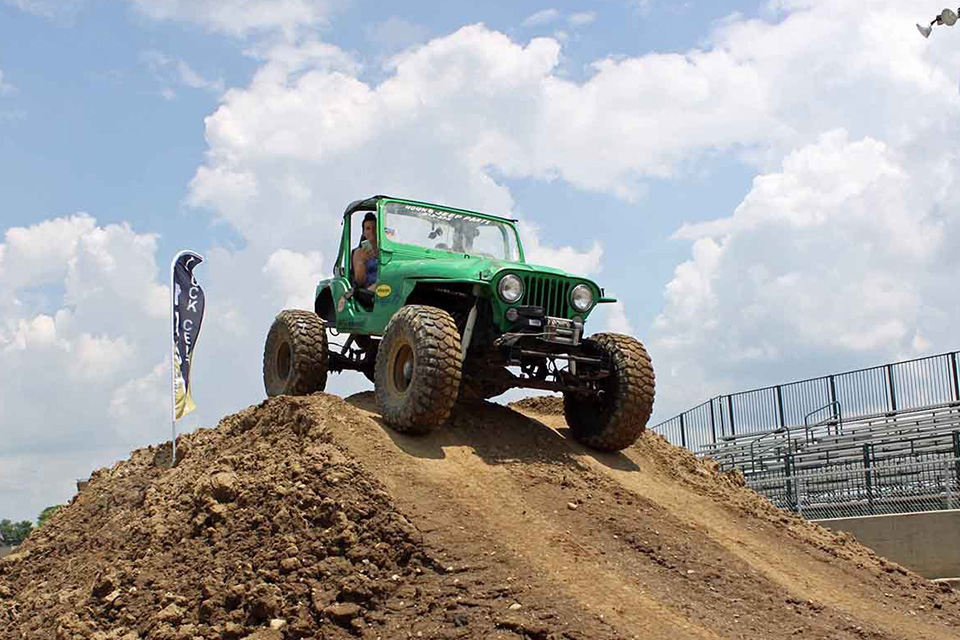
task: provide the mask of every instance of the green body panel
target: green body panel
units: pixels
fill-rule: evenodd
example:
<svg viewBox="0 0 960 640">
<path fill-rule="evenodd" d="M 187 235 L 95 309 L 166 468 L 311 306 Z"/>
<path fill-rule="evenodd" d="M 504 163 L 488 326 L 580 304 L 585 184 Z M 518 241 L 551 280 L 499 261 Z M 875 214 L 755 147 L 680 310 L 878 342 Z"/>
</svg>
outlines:
<svg viewBox="0 0 960 640">
<path fill-rule="evenodd" d="M 591 280 L 569 274 L 559 269 L 529 264 L 524 261 L 522 245 L 517 234 L 517 241 L 520 257 L 518 261 L 499 260 L 393 242 L 383 232 L 384 220 L 383 205 L 390 202 L 400 202 L 492 219 L 507 224 L 516 232 L 513 222 L 479 213 L 409 200 L 391 199 L 378 202 L 379 267 L 373 310 L 367 310 L 346 294 L 352 289 L 348 275 L 341 275 L 321 281 L 316 287 L 316 298 L 326 289 L 330 290 L 336 315 L 336 330 L 355 334 L 382 335 L 391 318 L 404 304 L 419 282 L 475 285 L 473 290 L 479 297 L 490 299 L 495 323 L 500 331 L 508 331 L 511 324 L 505 317 L 506 310 L 512 306 L 538 304 L 540 300 L 549 301 L 548 315 L 569 318 L 577 316 L 585 320 L 593 308 L 584 313 L 576 312 L 565 297 L 558 293 L 564 290 L 562 284 L 569 283 L 569 288 L 582 282 L 592 288 L 596 304 L 616 301 L 604 297 L 601 289 Z M 526 289 L 518 303 L 509 304 L 500 299 L 495 289 L 500 279 L 508 273 L 516 274 L 527 285 L 528 279 L 535 279 L 534 291 Z M 349 219 L 345 218 L 338 264 L 343 274 L 350 274 L 349 256 L 353 248 L 351 238 L 355 235 L 350 228 Z M 546 292 L 537 300 L 530 300 L 535 289 Z"/>
</svg>

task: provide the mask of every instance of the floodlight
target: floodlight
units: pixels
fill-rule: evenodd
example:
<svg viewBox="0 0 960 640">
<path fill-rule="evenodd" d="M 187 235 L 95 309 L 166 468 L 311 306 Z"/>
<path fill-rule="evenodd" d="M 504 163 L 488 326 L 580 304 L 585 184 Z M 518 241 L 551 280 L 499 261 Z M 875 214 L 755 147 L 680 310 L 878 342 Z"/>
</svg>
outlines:
<svg viewBox="0 0 960 640">
<path fill-rule="evenodd" d="M 960 18 L 958 17 L 959 9 L 956 12 L 948 8 L 944 8 L 937 16 L 936 15 L 927 27 L 918 23 L 916 26 L 919 31 L 925 38 L 929 38 L 933 25 L 941 25 L 952 26 L 956 24 Z"/>
</svg>

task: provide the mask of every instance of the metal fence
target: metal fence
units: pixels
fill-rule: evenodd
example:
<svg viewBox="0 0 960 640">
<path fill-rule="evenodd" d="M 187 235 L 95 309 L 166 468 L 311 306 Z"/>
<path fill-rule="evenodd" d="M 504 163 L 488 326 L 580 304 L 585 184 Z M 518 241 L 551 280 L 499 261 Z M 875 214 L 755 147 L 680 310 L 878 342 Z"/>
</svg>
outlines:
<svg viewBox="0 0 960 640">
<path fill-rule="evenodd" d="M 781 469 L 754 474 L 747 477 L 747 486 L 765 496 L 776 506 L 793 511 L 809 519 L 815 519 L 929 511 L 960 508 L 960 456 L 930 453 L 876 460 L 866 455 L 863 461 L 850 461 L 807 470 L 799 470 L 788 464 Z"/>
<path fill-rule="evenodd" d="M 652 428 L 673 443 L 697 452 L 710 445 L 733 437 L 785 428 L 805 426 L 810 415 L 829 406 L 841 406 L 844 420 L 890 411 L 900 411 L 960 401 L 960 376 L 958 372 L 958 351 L 942 354 L 716 397 L 657 425 Z"/>
</svg>

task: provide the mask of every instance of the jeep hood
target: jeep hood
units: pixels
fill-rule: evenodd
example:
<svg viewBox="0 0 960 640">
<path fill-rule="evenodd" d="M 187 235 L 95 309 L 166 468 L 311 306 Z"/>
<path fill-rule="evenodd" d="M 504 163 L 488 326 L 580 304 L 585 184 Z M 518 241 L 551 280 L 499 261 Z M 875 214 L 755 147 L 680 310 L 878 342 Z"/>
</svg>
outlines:
<svg viewBox="0 0 960 640">
<path fill-rule="evenodd" d="M 390 266 L 394 272 L 408 278 L 422 280 L 427 279 L 469 281 L 480 283 L 491 281 L 500 271 L 506 270 L 518 273 L 536 273 L 560 277 L 581 278 L 561 270 L 551 267 L 465 255 L 455 255 L 449 258 L 440 258 L 396 261 Z"/>
</svg>

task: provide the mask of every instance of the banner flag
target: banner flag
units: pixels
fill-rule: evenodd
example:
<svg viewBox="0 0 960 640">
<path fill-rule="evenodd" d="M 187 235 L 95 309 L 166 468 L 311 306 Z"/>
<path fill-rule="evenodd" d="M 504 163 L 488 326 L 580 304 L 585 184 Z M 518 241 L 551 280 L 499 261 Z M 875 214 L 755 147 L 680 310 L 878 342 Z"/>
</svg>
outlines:
<svg viewBox="0 0 960 640">
<path fill-rule="evenodd" d="M 199 334 L 203 317 L 205 301 L 204 294 L 193 273 L 194 268 L 204 260 L 201 256 L 191 251 L 181 251 L 174 259 L 172 267 L 172 288 L 173 344 L 173 421 L 179 419 L 196 408 L 191 391 L 191 376 L 192 356 Z"/>
</svg>

